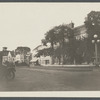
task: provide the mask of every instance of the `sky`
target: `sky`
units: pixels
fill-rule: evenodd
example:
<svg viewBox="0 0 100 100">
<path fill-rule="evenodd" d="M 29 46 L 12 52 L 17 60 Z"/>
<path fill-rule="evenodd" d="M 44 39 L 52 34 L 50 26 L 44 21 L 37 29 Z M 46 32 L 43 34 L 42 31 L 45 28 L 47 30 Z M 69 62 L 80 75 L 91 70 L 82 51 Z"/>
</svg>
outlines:
<svg viewBox="0 0 100 100">
<path fill-rule="evenodd" d="M 100 3 L 36 3 L 32 2 L 34 3 L 0 3 L 0 50 L 2 50 L 2 47 L 8 47 L 9 50 L 13 50 L 17 48 L 19 46 L 26 46 L 31 48 L 32 51 L 35 47 L 36 47 L 41 44 L 41 39 L 43 39 L 45 35 L 44 34 L 49 30 L 55 26 L 62 24 L 68 24 L 72 21 L 75 25 L 75 27 L 84 24 L 84 22 L 85 18 L 90 11 L 100 11 Z"/>
</svg>

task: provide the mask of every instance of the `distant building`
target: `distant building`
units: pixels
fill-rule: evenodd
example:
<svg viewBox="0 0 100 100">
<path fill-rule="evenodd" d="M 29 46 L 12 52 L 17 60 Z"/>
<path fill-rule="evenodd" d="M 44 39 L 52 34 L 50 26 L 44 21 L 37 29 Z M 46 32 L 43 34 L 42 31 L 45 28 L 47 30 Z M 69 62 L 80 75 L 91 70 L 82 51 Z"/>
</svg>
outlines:
<svg viewBox="0 0 100 100">
<path fill-rule="evenodd" d="M 15 57 L 15 62 L 19 61 L 17 62 L 22 63 L 24 62 L 24 55 L 20 54 L 17 54 Z"/>
<path fill-rule="evenodd" d="M 46 56 L 42 55 L 39 57 L 34 56 L 37 54 L 38 50 L 41 50 L 46 48 L 50 48 L 50 45 L 46 46 L 42 45 L 40 45 L 38 46 L 34 49 L 32 51 L 32 58 L 31 62 L 36 63 L 34 62 L 38 61 L 40 65 L 51 65 L 52 64 L 52 60 L 50 56 Z"/>
<path fill-rule="evenodd" d="M 1 57 L 1 62 L 4 63 L 6 61 L 10 62 L 14 62 L 15 58 L 15 55 L 13 51 L 9 51 L 8 52 L 7 47 L 3 47 L 3 49 L 0 53 Z"/>
<path fill-rule="evenodd" d="M 31 62 L 33 62 L 33 63 L 37 61 L 38 59 L 39 61 L 39 58 L 34 56 L 38 53 L 36 52 L 41 49 L 42 45 L 40 45 L 38 46 L 32 50 L 32 58 Z"/>
<path fill-rule="evenodd" d="M 81 40 L 88 37 L 88 35 L 86 31 L 88 30 L 86 29 L 85 25 L 81 25 L 81 26 L 76 27 L 72 30 L 74 30 L 74 35 L 76 39 L 77 40 Z"/>
</svg>

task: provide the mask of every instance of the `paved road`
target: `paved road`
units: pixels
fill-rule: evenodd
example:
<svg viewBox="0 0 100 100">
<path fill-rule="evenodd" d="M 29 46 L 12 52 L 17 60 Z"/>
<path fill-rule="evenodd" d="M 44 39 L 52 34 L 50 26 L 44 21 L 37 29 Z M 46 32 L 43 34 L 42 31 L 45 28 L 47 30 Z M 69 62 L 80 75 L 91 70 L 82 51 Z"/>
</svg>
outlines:
<svg viewBox="0 0 100 100">
<path fill-rule="evenodd" d="M 12 81 L 8 81 L 4 80 L 0 81 L 0 91 L 92 91 L 99 90 L 100 92 L 100 72 L 99 70 L 91 71 L 72 71 L 62 70 L 55 68 L 54 69 L 46 68 L 35 67 L 31 68 L 23 67 L 17 67 L 16 70 L 16 76 L 14 80 Z"/>
</svg>

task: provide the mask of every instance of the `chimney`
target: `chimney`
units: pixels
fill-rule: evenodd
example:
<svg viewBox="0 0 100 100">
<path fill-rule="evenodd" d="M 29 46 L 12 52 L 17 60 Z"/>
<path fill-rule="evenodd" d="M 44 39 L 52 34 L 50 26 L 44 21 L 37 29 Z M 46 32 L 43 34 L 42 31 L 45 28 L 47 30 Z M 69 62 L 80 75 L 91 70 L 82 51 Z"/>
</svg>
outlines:
<svg viewBox="0 0 100 100">
<path fill-rule="evenodd" d="M 3 47 L 3 51 L 7 51 L 7 47 Z"/>
<path fill-rule="evenodd" d="M 72 21 L 69 25 L 68 23 L 68 27 L 70 28 L 74 28 L 74 23 Z"/>
</svg>

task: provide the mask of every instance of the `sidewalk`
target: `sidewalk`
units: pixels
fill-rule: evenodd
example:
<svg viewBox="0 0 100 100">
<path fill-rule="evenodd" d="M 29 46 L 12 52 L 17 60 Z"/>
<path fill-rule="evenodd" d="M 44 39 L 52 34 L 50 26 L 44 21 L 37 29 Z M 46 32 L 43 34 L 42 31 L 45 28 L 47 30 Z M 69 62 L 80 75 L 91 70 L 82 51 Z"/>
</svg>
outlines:
<svg viewBox="0 0 100 100">
<path fill-rule="evenodd" d="M 39 69 L 53 70 L 59 70 L 72 71 L 92 71 L 96 68 L 95 67 L 94 65 L 47 65 L 37 66 L 31 65 L 30 68 Z"/>
<path fill-rule="evenodd" d="M 77 67 L 81 68 L 79 67 L 83 68 L 81 67 L 87 67 L 85 68 L 90 67 L 95 67 L 95 65 L 42 65 L 40 66 L 49 67 L 65 67 L 70 68 L 68 67 L 73 68 L 79 68 Z"/>
</svg>

